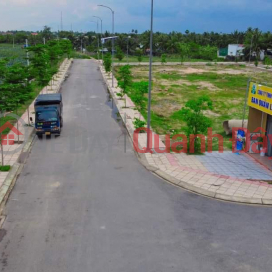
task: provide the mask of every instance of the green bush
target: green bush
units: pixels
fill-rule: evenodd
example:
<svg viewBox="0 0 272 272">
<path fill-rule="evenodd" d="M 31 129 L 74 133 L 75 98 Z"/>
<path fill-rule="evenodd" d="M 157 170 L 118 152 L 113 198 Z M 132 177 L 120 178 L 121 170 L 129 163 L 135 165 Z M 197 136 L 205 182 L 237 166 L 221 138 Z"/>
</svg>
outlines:
<svg viewBox="0 0 272 272">
<path fill-rule="evenodd" d="M 128 89 L 132 84 L 132 82 L 131 67 L 128 65 L 124 65 L 126 66 L 122 66 L 119 71 L 118 84 L 119 87 L 122 88 L 123 92 L 126 93 L 127 93 Z"/>
<path fill-rule="evenodd" d="M 71 54 L 71 58 L 78 59 L 91 59 L 91 57 L 85 54 L 84 54 L 77 52 L 72 52 Z"/>
<path fill-rule="evenodd" d="M 124 54 L 119 46 L 118 46 L 116 50 L 116 58 L 120 61 L 122 61 L 124 57 Z"/>
<path fill-rule="evenodd" d="M 213 104 L 211 100 L 208 96 L 202 96 L 195 100 L 189 100 L 181 110 L 177 114 L 187 125 L 185 129 L 187 138 L 190 139 L 190 135 L 206 134 L 208 129 L 212 124 L 212 120 L 204 115 L 204 110 L 213 110 Z M 194 149 L 195 153 L 201 153 L 201 142 L 199 138 L 195 138 L 193 143 L 194 145 Z M 189 140 L 188 141 L 188 152 L 190 152 L 190 146 L 191 144 Z"/>
<path fill-rule="evenodd" d="M 138 91 L 142 94 L 148 93 L 149 82 L 145 81 L 141 81 L 139 82 L 133 82 L 132 87 L 132 89 Z"/>
<path fill-rule="evenodd" d="M 166 59 L 167 55 L 166 57 L 166 54 L 162 54 L 161 57 L 161 63 L 164 64 L 167 62 Z"/>
<path fill-rule="evenodd" d="M 264 64 L 268 66 L 272 65 L 272 61 L 270 57 L 266 56 L 264 60 Z"/>
<path fill-rule="evenodd" d="M 4 172 L 8 172 L 11 168 L 11 166 L 9 165 L 3 165 L 5 166 L 0 166 L 0 171 Z"/>
<path fill-rule="evenodd" d="M 104 57 L 104 64 L 103 62 L 106 72 L 110 72 L 112 67 L 112 58 L 110 53 L 107 53 Z"/>
<path fill-rule="evenodd" d="M 149 83 L 146 81 L 142 81 L 138 82 L 133 82 L 133 83 L 129 91 L 129 95 L 131 99 L 135 104 L 137 108 L 141 111 L 143 110 L 145 106 L 145 101 L 146 103 L 147 99 L 144 95 L 147 93 L 148 93 L 148 89 Z"/>
<path fill-rule="evenodd" d="M 146 126 L 146 122 L 139 119 L 140 118 L 135 118 L 133 122 L 134 125 L 136 129 L 143 128 Z M 144 133 L 146 131 L 144 130 L 140 130 L 140 133 Z"/>
<path fill-rule="evenodd" d="M 142 62 L 143 56 L 142 50 L 139 49 L 136 51 L 137 59 L 139 62 Z"/>
</svg>

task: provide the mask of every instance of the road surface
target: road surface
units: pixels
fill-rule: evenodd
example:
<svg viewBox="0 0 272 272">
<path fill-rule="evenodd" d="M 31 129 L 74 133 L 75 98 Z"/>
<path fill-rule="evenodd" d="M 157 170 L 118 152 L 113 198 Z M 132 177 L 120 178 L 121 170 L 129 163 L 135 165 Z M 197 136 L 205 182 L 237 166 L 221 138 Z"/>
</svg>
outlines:
<svg viewBox="0 0 272 272">
<path fill-rule="evenodd" d="M 249 206 L 217 201 L 194 194 L 173 186 L 149 173 L 138 161 L 128 140 L 125 153 L 124 129 L 117 123 L 115 113 L 111 108 L 106 89 L 96 63 L 90 60 L 75 60 L 67 80 L 62 87 L 64 103 L 64 125 L 61 137 L 41 140 L 36 139 L 32 151 L 7 204 L 6 211 L 7 217 L 0 234 L 0 270 L 8 272 L 179 272 L 226 272 L 272 271 L 272 209 L 268 207 Z"/>
</svg>

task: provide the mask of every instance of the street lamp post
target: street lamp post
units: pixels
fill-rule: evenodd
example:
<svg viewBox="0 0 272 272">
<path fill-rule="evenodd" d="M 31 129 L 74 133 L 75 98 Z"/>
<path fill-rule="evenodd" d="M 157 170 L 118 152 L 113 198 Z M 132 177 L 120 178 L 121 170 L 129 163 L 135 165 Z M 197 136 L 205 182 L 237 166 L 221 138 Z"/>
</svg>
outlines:
<svg viewBox="0 0 272 272">
<path fill-rule="evenodd" d="M 98 36 L 97 37 L 98 42 L 97 47 L 98 45 L 97 50 L 97 58 L 99 61 L 99 40 Z M 98 21 L 97 22 L 93 21 L 89 21 L 97 24 L 97 35 L 98 35 Z"/>
<path fill-rule="evenodd" d="M 99 5 L 97 6 L 102 7 L 110 9 L 112 13 L 112 36 L 113 34 L 112 41 L 112 87 L 114 87 L 114 37 L 113 39 L 114 35 L 114 13 L 113 9 L 110 8 L 110 7 L 103 5 Z"/>
<path fill-rule="evenodd" d="M 132 36 L 128 36 L 127 39 L 127 64 L 128 62 L 129 48 L 129 40 L 131 37 Z"/>
<path fill-rule="evenodd" d="M 102 31 L 102 26 L 103 22 L 101 18 L 97 16 L 92 16 L 100 20 L 101 24 L 101 41 L 102 55 L 102 61 L 103 59 L 103 48 L 102 35 L 103 31 L 102 33 L 103 29 Z"/>
<path fill-rule="evenodd" d="M 152 136 L 150 132 L 150 130 L 151 124 L 150 126 L 151 120 L 151 99 L 152 81 L 152 66 L 153 48 L 153 8 L 154 4 L 152 3 L 155 1 L 151 0 L 151 18 L 150 37 L 150 50 L 149 69 L 149 83 L 148 102 L 148 111 L 147 130 L 147 152 L 149 152 L 151 148 L 149 144 L 150 140 L 150 136 Z"/>
<path fill-rule="evenodd" d="M 27 43 L 25 45 L 27 49 L 27 55 L 26 53 L 27 57 L 27 66 L 31 65 L 30 64 L 29 61 L 29 57 L 28 44 L 28 40 L 27 38 L 25 42 Z"/>
</svg>

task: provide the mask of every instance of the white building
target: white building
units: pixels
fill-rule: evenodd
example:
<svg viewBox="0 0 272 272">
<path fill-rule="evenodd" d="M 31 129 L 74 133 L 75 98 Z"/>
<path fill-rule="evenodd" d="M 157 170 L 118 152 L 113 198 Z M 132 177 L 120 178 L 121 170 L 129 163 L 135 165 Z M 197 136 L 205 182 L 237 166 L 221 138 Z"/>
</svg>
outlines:
<svg viewBox="0 0 272 272">
<path fill-rule="evenodd" d="M 243 53 L 244 47 L 245 49 L 244 45 L 240 44 L 229 44 L 228 47 L 228 56 L 238 57 L 241 56 L 245 55 Z"/>
</svg>

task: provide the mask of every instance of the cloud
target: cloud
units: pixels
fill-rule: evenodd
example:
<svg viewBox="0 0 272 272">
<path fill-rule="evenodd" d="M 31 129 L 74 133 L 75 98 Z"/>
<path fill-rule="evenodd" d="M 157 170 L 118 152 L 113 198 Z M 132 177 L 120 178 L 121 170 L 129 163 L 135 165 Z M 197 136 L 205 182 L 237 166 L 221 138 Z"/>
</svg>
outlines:
<svg viewBox="0 0 272 272">
<path fill-rule="evenodd" d="M 124 32 L 128 32 L 132 29 L 138 29 L 138 31 L 144 31 L 149 28 L 150 22 L 150 0 L 126 1 L 122 0 L 22 0 L 0 0 L 0 30 L 17 29 L 23 28 L 29 26 L 39 29 L 44 25 L 48 25 L 52 26 L 56 29 L 60 23 L 60 13 L 63 12 L 63 23 L 68 29 L 73 23 L 74 29 L 78 30 L 82 29 L 85 31 L 96 28 L 89 23 L 94 14 L 103 18 L 104 29 L 111 30 L 111 14 L 109 10 L 97 6 L 98 3 L 110 6 L 114 9 L 115 13 L 116 31 Z M 266 30 L 270 29 L 271 20 L 269 15 L 272 11 L 272 0 L 230 0 L 226 1 L 218 0 L 173 0 L 169 1 L 161 0 L 156 0 L 154 3 L 154 27 L 156 31 L 162 31 L 166 32 L 175 31 L 184 31 L 187 29 L 198 32 L 209 31 L 223 31 L 230 32 L 236 29 L 243 30 L 250 26 Z"/>
</svg>

